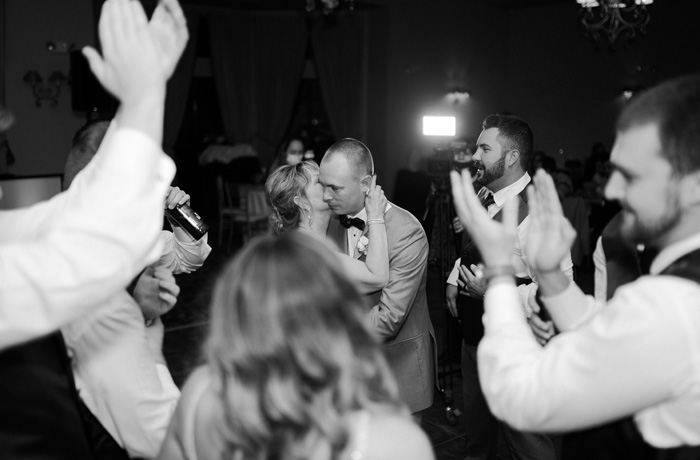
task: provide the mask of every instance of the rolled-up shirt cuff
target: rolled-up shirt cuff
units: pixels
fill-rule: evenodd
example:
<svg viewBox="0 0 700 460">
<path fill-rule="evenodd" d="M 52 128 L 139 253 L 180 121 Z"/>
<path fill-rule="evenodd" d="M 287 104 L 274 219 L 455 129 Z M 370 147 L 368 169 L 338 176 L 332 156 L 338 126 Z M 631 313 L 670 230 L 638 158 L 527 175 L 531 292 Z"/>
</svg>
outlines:
<svg viewBox="0 0 700 460">
<path fill-rule="evenodd" d="M 584 295 L 575 283 L 570 282 L 566 289 L 556 295 L 548 296 L 541 295 L 540 299 L 552 318 L 558 329 L 565 331 L 577 328 L 580 323 L 586 319 L 589 310 L 589 306 Z"/>
<path fill-rule="evenodd" d="M 456 286 L 458 285 L 457 281 L 459 277 L 459 273 L 458 269 L 461 262 L 461 258 L 458 258 L 455 262 L 455 263 L 451 272 L 447 279 L 446 283 L 449 284 Z"/>
<path fill-rule="evenodd" d="M 501 279 L 496 279 L 491 282 L 486 293 L 484 302 L 485 314 L 484 323 L 487 328 L 492 327 L 498 327 L 499 324 L 503 324 L 516 322 L 523 323 L 524 318 L 521 301 L 517 288 L 513 282 L 506 278 Z"/>
</svg>

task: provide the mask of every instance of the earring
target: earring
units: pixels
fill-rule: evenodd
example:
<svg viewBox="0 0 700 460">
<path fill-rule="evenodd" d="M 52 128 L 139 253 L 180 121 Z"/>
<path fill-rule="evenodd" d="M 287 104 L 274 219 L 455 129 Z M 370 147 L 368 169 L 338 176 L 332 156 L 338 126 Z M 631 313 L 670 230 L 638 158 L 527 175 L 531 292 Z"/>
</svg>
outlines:
<svg viewBox="0 0 700 460">
<path fill-rule="evenodd" d="M 307 213 L 307 217 L 310 221 L 312 219 L 312 215 L 310 212 L 308 215 Z"/>
</svg>

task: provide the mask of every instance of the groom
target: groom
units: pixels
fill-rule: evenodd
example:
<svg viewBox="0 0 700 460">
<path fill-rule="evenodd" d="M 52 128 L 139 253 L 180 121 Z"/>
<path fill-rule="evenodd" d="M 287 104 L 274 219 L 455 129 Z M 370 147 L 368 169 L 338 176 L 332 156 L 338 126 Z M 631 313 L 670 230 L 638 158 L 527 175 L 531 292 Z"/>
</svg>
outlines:
<svg viewBox="0 0 700 460">
<path fill-rule="evenodd" d="M 427 238 L 418 220 L 408 212 L 389 203 L 384 216 L 388 242 L 390 273 L 389 281 L 382 290 L 368 296 L 370 321 L 383 341 L 384 352 L 398 382 L 401 397 L 408 405 L 413 414 L 432 406 L 435 369 L 434 331 L 428 313 L 426 294 L 426 282 L 428 251 Z M 323 199 L 338 217 L 331 220 L 327 236 L 336 242 L 341 250 L 352 257 L 359 258 L 362 251 L 357 249 L 360 238 L 367 233 L 366 216 L 364 202 L 374 171 L 372 155 L 364 144 L 354 139 L 346 138 L 335 143 L 327 151 L 320 164 L 319 182 L 325 187 Z"/>
</svg>

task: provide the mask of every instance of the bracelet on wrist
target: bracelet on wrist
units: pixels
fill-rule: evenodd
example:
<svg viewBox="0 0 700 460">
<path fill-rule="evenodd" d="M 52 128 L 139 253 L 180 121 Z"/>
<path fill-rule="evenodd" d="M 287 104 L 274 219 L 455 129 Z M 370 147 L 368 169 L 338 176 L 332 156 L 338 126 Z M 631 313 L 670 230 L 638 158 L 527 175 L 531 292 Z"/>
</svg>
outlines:
<svg viewBox="0 0 700 460">
<path fill-rule="evenodd" d="M 512 265 L 499 265 L 497 266 L 488 266 L 483 269 L 483 279 L 488 283 L 494 278 L 504 276 L 514 277 L 515 273 L 515 270 Z"/>
<path fill-rule="evenodd" d="M 385 220 L 383 219 L 369 219 L 367 222 L 368 225 L 375 224 L 384 224 L 385 222 Z"/>
</svg>

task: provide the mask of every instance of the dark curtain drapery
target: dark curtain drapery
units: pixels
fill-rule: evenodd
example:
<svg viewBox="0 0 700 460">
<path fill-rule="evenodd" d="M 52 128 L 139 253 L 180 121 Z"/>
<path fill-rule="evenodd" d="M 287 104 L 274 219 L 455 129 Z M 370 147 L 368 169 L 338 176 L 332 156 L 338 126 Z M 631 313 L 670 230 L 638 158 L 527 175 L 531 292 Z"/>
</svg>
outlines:
<svg viewBox="0 0 700 460">
<path fill-rule="evenodd" d="M 358 11 L 333 13 L 337 17 L 329 18 L 319 15 L 315 17 L 311 29 L 311 41 L 322 95 L 334 135 L 339 138 L 351 137 L 361 140 L 366 140 L 367 128 L 367 85 L 368 81 L 367 18 L 364 12 Z"/>
<path fill-rule="evenodd" d="M 302 75 L 308 36 L 305 12 L 266 12 L 237 11 L 209 13 L 212 67 L 225 133 L 229 143 L 250 142 L 259 154 L 262 164 L 269 164 L 274 156 L 276 147 L 281 141 L 289 123 Z"/>
<path fill-rule="evenodd" d="M 176 68 L 174 73 L 168 81 L 165 108 L 163 142 L 164 151 L 174 158 L 174 147 L 177 141 L 187 105 L 193 75 L 200 18 L 200 14 L 190 13 L 185 10 L 189 35 L 189 40 L 185 50 Z"/>
</svg>

